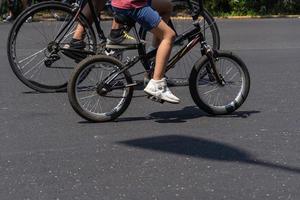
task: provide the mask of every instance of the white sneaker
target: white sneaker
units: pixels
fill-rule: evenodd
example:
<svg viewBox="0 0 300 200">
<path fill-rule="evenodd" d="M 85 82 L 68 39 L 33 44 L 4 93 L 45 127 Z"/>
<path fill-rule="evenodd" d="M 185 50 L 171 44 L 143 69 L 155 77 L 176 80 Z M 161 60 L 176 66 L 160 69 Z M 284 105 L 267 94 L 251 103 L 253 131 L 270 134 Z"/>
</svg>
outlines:
<svg viewBox="0 0 300 200">
<path fill-rule="evenodd" d="M 167 83 L 165 78 L 164 78 L 160 80 L 155 80 L 151 79 L 144 90 L 146 93 L 158 99 L 156 100 L 162 100 L 166 101 L 170 103 L 178 104 L 180 101 L 180 99 L 175 96 L 170 90 L 167 86 Z"/>
</svg>

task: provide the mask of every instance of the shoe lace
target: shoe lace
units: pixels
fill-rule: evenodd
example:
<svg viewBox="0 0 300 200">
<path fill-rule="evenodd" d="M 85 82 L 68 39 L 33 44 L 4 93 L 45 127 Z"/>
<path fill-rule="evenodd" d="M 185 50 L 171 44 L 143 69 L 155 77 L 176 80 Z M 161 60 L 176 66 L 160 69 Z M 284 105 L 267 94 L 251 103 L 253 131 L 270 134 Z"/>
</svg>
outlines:
<svg viewBox="0 0 300 200">
<path fill-rule="evenodd" d="M 125 30 L 123 33 L 123 37 L 130 40 L 136 40 L 133 36 L 129 35 Z"/>
<path fill-rule="evenodd" d="M 161 85 L 157 86 L 157 89 L 163 92 L 165 92 L 169 89 L 167 89 L 167 85 L 165 84 L 159 84 Z"/>
</svg>

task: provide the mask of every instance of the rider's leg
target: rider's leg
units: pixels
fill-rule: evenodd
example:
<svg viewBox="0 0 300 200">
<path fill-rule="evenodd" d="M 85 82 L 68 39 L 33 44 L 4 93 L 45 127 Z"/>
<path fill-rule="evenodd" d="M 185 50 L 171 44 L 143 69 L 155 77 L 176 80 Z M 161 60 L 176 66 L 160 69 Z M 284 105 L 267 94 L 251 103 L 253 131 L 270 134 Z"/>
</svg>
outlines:
<svg viewBox="0 0 300 200">
<path fill-rule="evenodd" d="M 64 48 L 68 49 L 69 48 L 73 49 L 82 50 L 86 47 L 86 43 L 84 41 L 85 33 L 86 35 L 84 26 L 80 23 L 78 23 L 73 35 L 73 36 L 69 43 L 64 46 Z M 63 51 L 63 54 L 73 59 L 77 62 L 80 62 L 86 55 L 80 53 L 68 51 Z M 90 8 L 88 4 L 86 4 L 83 9 L 82 12 L 88 21 L 89 24 L 92 24 L 93 22 L 92 14 Z M 93 1 L 93 5 L 95 5 L 96 10 L 102 10 L 104 6 L 104 0 L 91 0 Z"/>
<path fill-rule="evenodd" d="M 85 34 L 86 34 L 84 26 L 80 23 L 78 23 L 73 35 L 73 36 L 70 42 L 63 47 L 68 48 L 69 48 L 81 50 L 85 48 L 86 47 L 86 43 L 84 42 Z M 86 4 L 83 9 L 82 12 L 88 21 L 89 25 L 93 23 L 93 19 L 92 14 L 90 8 L 88 4 Z M 66 51 L 64 52 L 63 53 L 69 57 L 74 59 L 77 63 L 78 62 L 85 57 L 80 54 L 79 56 L 78 53 L 77 53 Z M 97 13 L 103 10 L 105 4 L 105 0 L 92 0 L 94 6 L 95 6 Z"/>
<path fill-rule="evenodd" d="M 78 40 L 82 40 L 83 38 L 84 33 L 85 31 L 83 26 L 79 23 L 78 24 L 74 33 L 73 38 L 74 39 Z"/>
<path fill-rule="evenodd" d="M 159 14 L 164 22 L 168 23 L 168 20 L 169 22 L 173 10 L 173 6 L 171 0 L 152 0 L 151 5 Z M 152 46 L 155 48 L 157 48 L 159 45 L 161 41 L 159 37 L 155 37 L 155 36 L 153 37 Z"/>
<path fill-rule="evenodd" d="M 175 34 L 173 30 L 163 21 L 161 21 L 156 28 L 152 29 L 151 31 L 155 37 L 156 37 L 161 41 L 158 47 L 156 58 L 154 76 L 153 74 L 153 79 L 155 80 L 159 80 L 163 78 L 164 76 L 165 71 L 165 67 L 169 58 L 172 49 L 172 45 L 175 38 Z"/>
<path fill-rule="evenodd" d="M 171 103 L 179 103 L 180 99 L 173 95 L 169 88 L 167 87 L 167 83 L 165 78 L 164 77 L 166 67 L 168 59 L 169 59 L 172 48 L 172 45 L 176 35 L 174 31 L 162 20 L 161 20 L 157 26 L 150 31 L 154 34 L 155 38 L 156 37 L 161 41 L 158 47 L 157 53 L 156 55 L 154 72 L 153 77 L 149 82 L 144 90 L 145 92 L 158 98 L 167 101 Z"/>
<path fill-rule="evenodd" d="M 75 30 L 73 37 L 73 39 L 78 40 L 83 40 L 84 38 L 85 31 L 83 26 L 79 23 L 78 24 Z M 88 4 L 86 4 L 82 12 L 86 18 L 87 18 L 89 23 L 92 24 L 93 22 L 92 14 L 90 8 Z M 95 9 L 96 7 L 98 11 L 99 11 L 103 10 L 105 3 L 105 1 L 103 0 L 93 0 L 93 5 L 95 5 Z"/>
<path fill-rule="evenodd" d="M 168 59 L 169 59 L 172 48 L 172 45 L 176 35 L 174 31 L 162 20 L 158 13 L 149 6 L 145 5 L 145 6 L 134 10 L 132 9 L 125 9 L 113 7 L 113 8 L 117 14 L 122 14 L 134 19 L 146 30 L 151 31 L 154 35 L 156 37 L 161 41 L 158 48 L 156 57 L 155 61 L 154 76 L 149 82 L 144 90 L 146 93 L 159 99 L 167 101 L 171 103 L 179 103 L 180 101 L 176 96 L 172 94 L 167 85 L 164 75 Z"/>
</svg>

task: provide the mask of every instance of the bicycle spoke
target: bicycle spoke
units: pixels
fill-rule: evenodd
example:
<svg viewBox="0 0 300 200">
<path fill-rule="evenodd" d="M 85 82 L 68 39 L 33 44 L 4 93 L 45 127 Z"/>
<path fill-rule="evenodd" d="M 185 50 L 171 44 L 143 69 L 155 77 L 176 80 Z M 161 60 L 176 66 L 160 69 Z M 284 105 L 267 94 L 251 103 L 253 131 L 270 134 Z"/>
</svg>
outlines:
<svg viewBox="0 0 300 200">
<path fill-rule="evenodd" d="M 41 50 L 40 50 L 37 52 L 17 62 L 20 64 L 26 60 L 30 59 L 31 58 L 44 51 L 46 48 L 45 48 Z"/>
<path fill-rule="evenodd" d="M 205 95 L 206 95 L 215 91 L 218 90 L 218 86 L 216 86 L 216 87 L 208 91 L 203 93 Z"/>
<path fill-rule="evenodd" d="M 38 56 L 35 56 L 31 58 L 25 65 L 21 66 L 19 66 L 20 71 L 21 70 L 25 68 L 30 62 L 31 64 L 31 60 L 32 61 Z"/>
<path fill-rule="evenodd" d="M 97 96 L 99 95 L 96 93 L 91 94 L 93 95 L 86 96 L 79 99 L 82 100 L 90 98 Z"/>
<path fill-rule="evenodd" d="M 37 67 L 43 63 L 46 59 L 45 57 L 44 59 L 43 59 L 40 61 L 29 70 L 25 73 L 24 72 L 24 76 L 25 76 L 30 72 L 32 71 Z"/>
</svg>

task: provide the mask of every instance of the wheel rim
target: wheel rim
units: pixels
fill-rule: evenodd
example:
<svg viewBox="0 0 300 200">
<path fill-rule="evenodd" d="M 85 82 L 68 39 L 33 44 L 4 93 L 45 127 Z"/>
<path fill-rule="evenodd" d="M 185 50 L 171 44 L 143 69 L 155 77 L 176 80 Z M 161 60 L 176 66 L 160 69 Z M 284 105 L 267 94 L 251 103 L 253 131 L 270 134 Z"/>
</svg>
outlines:
<svg viewBox="0 0 300 200">
<path fill-rule="evenodd" d="M 243 92 L 245 91 L 246 83 L 246 76 L 243 71 L 239 64 L 235 61 L 229 58 L 225 57 L 219 57 L 216 63 L 217 70 L 218 70 L 225 82 L 224 87 L 217 83 L 216 79 L 209 73 L 207 73 L 207 67 L 209 68 L 210 63 L 208 61 L 203 65 L 198 74 L 196 84 L 197 82 L 197 90 L 200 98 L 203 103 L 207 105 L 216 109 L 225 109 L 235 107 L 242 101 L 243 97 Z"/>
<path fill-rule="evenodd" d="M 99 92 L 99 84 L 110 74 L 119 69 L 118 67 L 111 63 L 105 62 L 96 62 L 87 66 L 77 75 L 77 79 L 75 83 L 75 93 L 76 101 L 83 112 L 89 115 L 101 118 L 108 117 L 112 116 L 118 112 L 122 109 L 127 97 L 129 93 L 129 88 L 115 89 L 115 90 L 104 93 Z M 114 87 L 123 86 L 127 84 L 124 74 L 122 73 L 111 83 Z"/>
</svg>

